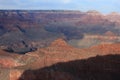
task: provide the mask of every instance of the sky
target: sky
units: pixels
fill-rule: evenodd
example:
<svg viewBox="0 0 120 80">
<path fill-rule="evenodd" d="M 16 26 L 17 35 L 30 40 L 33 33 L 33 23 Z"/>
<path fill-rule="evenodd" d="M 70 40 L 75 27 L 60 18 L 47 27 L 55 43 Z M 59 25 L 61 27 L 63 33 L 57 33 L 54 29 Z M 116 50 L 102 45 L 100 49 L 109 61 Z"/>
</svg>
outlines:
<svg viewBox="0 0 120 80">
<path fill-rule="evenodd" d="M 120 14 L 120 0 L 0 0 L 0 9 L 13 9 L 28 10 L 79 10 L 84 12 L 85 11 L 92 10 L 96 10 L 103 13 L 119 12 Z"/>
</svg>

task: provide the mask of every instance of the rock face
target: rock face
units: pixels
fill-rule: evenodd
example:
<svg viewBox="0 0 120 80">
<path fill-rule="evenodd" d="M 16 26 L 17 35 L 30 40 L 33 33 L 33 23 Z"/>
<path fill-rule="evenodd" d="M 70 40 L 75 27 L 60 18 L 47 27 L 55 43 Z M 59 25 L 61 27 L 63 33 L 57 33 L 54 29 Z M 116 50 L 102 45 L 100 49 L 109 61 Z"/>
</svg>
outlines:
<svg viewBox="0 0 120 80">
<path fill-rule="evenodd" d="M 1 10 L 0 13 L 0 46 L 4 46 L 7 51 L 11 52 L 20 53 L 24 53 L 36 50 L 36 48 L 39 48 L 46 47 L 52 42 L 58 38 L 64 38 L 69 41 L 69 40 L 76 39 L 74 40 L 82 39 L 85 37 L 84 34 L 88 34 L 95 35 L 93 34 L 103 35 L 107 32 L 110 31 L 117 36 L 119 36 L 120 35 L 119 33 L 120 29 L 119 18 L 120 15 L 116 13 L 113 13 L 108 15 L 104 15 L 96 11 L 81 12 L 79 11 L 69 11 L 45 10 L 38 10 L 34 11 L 30 10 L 26 11 L 24 10 L 18 11 L 20 10 Z M 119 40 L 115 41 L 115 40 L 111 42 L 119 42 Z"/>
<path fill-rule="evenodd" d="M 79 11 L 52 11 L 48 10 L 34 11 L 5 10 L 1 10 L 0 13 L 0 79 L 3 80 L 102 80 L 119 80 L 120 72 L 119 66 L 120 46 L 120 26 L 118 18 L 119 14 L 113 13 L 109 15 L 104 15 L 96 11 L 81 12 Z M 74 41 L 78 40 L 80 42 L 74 42 L 73 45 L 80 44 L 81 48 L 77 48 L 72 46 L 69 42 L 71 41 L 72 43 L 72 39 Z M 111 19 L 114 18 L 114 20 Z"/>
<path fill-rule="evenodd" d="M 119 21 L 120 17 L 120 14 L 116 12 L 113 12 L 105 16 L 107 17 L 107 18 L 114 22 L 119 22 L 120 20 Z"/>
<path fill-rule="evenodd" d="M 102 45 L 94 46 L 90 48 L 83 49 L 75 48 L 66 43 L 67 42 L 63 39 L 58 39 L 53 42 L 48 47 L 39 49 L 36 51 L 27 53 L 23 55 L 11 53 L 12 54 L 2 51 L 1 50 L 0 57 L 0 65 L 1 71 L 5 70 L 5 72 L 3 73 L 1 73 L 1 75 L 5 73 L 6 75 L 10 77 L 10 79 L 4 79 L 7 80 L 30 80 L 28 79 L 35 80 L 44 80 L 53 79 L 53 78 L 57 80 L 61 79 L 64 80 L 74 80 L 79 77 L 75 77 L 76 76 L 80 74 L 78 73 L 72 73 L 72 75 L 70 70 L 66 71 L 60 71 L 64 69 L 67 70 L 67 67 L 64 66 L 59 68 L 55 67 L 56 70 L 54 72 L 54 66 L 52 69 L 52 65 L 55 64 L 57 66 L 59 62 L 64 62 L 65 64 L 70 61 L 75 61 L 76 64 L 73 66 L 81 65 L 80 68 L 81 70 L 90 71 L 86 68 L 84 69 L 83 70 L 81 66 L 84 66 L 84 61 L 77 64 L 75 60 L 83 60 L 83 58 L 86 62 L 86 59 L 93 57 L 95 57 L 96 60 L 93 61 L 93 62 L 95 61 L 98 59 L 99 62 L 99 56 L 98 58 L 97 55 L 102 56 L 111 55 L 111 59 L 113 54 L 114 55 L 119 56 L 120 52 L 120 45 L 118 44 L 106 44 Z M 92 76 L 94 75 L 91 75 L 95 73 L 93 70 L 99 70 L 99 66 L 98 66 L 94 68 L 90 68 L 91 71 L 93 71 L 90 75 L 88 74 L 84 74 L 87 76 Z M 96 61 L 93 65 L 92 62 L 88 60 L 89 61 L 85 63 L 86 65 L 88 64 L 92 66 L 96 64 L 98 65 Z M 113 72 L 110 73 L 112 74 L 116 74 L 120 75 L 116 72 L 117 69 L 114 67 L 112 67 Z M 112 65 L 115 63 L 117 64 L 117 60 L 116 59 L 113 63 L 110 61 L 107 67 L 109 67 L 109 64 Z M 48 66 L 51 66 L 49 70 L 49 68 L 48 69 L 46 68 L 44 67 L 49 67 Z M 71 63 L 70 67 L 72 68 L 73 64 Z M 107 68 L 104 68 L 103 66 L 102 71 Z M 100 72 L 100 76 L 102 76 L 102 72 Z M 84 79 L 85 78 L 81 76 L 83 75 L 79 75 L 82 77 L 79 78 L 83 78 Z M 37 72 L 37 69 L 41 69 L 39 70 Z M 114 69 L 116 69 L 115 72 L 114 73 Z M 108 59 L 104 58 L 106 59 L 105 61 Z M 106 61 L 105 65 L 107 63 Z M 46 69 L 44 71 L 44 68 Z M 82 74 L 84 73 L 82 72 L 81 72 Z M 106 73 L 107 72 L 103 73 L 106 74 Z M 5 76 L 1 77 L 2 78 Z M 38 76 L 40 77 L 35 77 Z M 76 68 L 75 70 L 77 70 Z M 35 69 L 35 73 L 34 71 Z M 56 74 L 56 78 L 55 76 Z M 104 74 L 103 76 L 105 76 Z M 100 78 L 99 76 L 98 78 Z M 107 79 L 106 77 L 105 79 Z M 114 56 L 113 57 L 114 59 Z M 109 62 L 109 59 L 108 60 Z M 119 63 L 118 64 L 119 66 Z M 108 75 L 109 77 L 109 74 Z M 44 77 L 41 77 L 42 76 Z"/>
<path fill-rule="evenodd" d="M 69 45 L 62 39 L 58 39 L 56 40 L 53 42 L 52 42 L 50 46 L 53 47 L 68 47 Z"/>
<path fill-rule="evenodd" d="M 18 80 L 31 80 L 29 79 L 34 80 L 62 80 L 60 79 L 65 80 L 88 80 L 92 79 L 99 80 L 119 80 L 120 78 L 120 74 L 119 70 L 120 72 L 119 66 L 120 68 L 120 64 L 118 64 L 120 59 L 120 55 L 108 55 L 106 56 L 98 56 L 86 59 L 80 60 L 71 61 L 62 63 L 58 63 L 51 66 L 36 70 L 27 70 L 23 73 L 21 78 Z"/>
</svg>

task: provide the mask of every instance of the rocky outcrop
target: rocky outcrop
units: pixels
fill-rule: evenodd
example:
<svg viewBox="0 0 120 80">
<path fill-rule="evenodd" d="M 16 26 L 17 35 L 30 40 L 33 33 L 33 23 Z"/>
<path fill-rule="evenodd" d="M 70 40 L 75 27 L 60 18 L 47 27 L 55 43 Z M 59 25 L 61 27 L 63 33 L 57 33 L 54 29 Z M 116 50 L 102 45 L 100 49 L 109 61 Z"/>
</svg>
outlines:
<svg viewBox="0 0 120 80">
<path fill-rule="evenodd" d="M 54 65 L 39 69 L 35 70 L 26 70 L 22 75 L 19 80 L 31 80 L 29 79 L 34 80 L 62 80 L 60 79 L 65 80 L 88 80 L 92 79 L 99 80 L 119 80 L 120 78 L 120 74 L 119 70 L 120 71 L 119 67 L 120 67 L 119 61 L 120 59 L 120 55 L 109 55 L 105 56 L 98 56 L 86 59 L 80 60 L 78 60 L 66 62 L 54 64 Z"/>
<path fill-rule="evenodd" d="M 106 14 L 106 18 L 112 21 L 113 22 L 119 22 L 120 20 L 120 14 L 116 12 L 113 12 L 111 13 L 107 15 Z"/>
<path fill-rule="evenodd" d="M 120 54 L 120 44 L 118 43 L 119 44 L 115 43 L 117 44 L 102 44 L 98 46 L 95 46 L 91 47 L 91 50 L 94 50 L 97 54 L 97 52 L 103 54 L 103 55 L 110 54 L 114 54 L 112 53 L 116 54 Z M 98 53 L 98 55 L 99 55 L 99 54 Z"/>
</svg>

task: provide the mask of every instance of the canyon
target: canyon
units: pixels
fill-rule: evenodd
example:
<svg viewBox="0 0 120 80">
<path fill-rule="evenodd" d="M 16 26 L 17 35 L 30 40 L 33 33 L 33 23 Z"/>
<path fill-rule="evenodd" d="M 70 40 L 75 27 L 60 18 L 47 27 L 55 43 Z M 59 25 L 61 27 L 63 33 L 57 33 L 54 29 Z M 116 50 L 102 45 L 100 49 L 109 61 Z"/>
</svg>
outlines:
<svg viewBox="0 0 120 80">
<path fill-rule="evenodd" d="M 115 12 L 108 14 L 103 14 L 93 10 L 86 12 L 67 10 L 0 10 L 0 80 L 119 80 L 120 78 L 120 61 L 119 63 L 120 57 L 120 14 Z"/>
<path fill-rule="evenodd" d="M 98 38 L 97 40 L 95 39 L 98 42 L 91 44 L 89 46 L 79 45 L 74 44 L 74 41 L 71 40 L 81 40 L 86 41 L 86 35 L 94 36 L 92 35 L 103 36 L 104 39 L 104 36 L 113 37 L 119 37 L 120 29 L 120 25 L 119 23 L 120 17 L 119 13 L 115 13 L 108 14 L 106 15 L 93 10 L 86 12 L 68 10 L 34 10 L 1 10 L 0 13 L 0 43 L 1 49 L 4 49 L 10 52 L 21 53 L 25 54 L 24 53 L 36 50 L 38 48 L 40 48 L 47 47 L 50 43 L 59 38 L 63 38 L 68 41 L 67 42 L 76 47 L 84 48 L 89 47 L 92 45 L 96 45 L 95 44 L 100 42 L 104 42 L 104 40 Z M 120 41 L 118 38 L 110 41 L 111 40 L 107 39 L 108 42 L 113 43 L 119 42 Z M 87 40 L 93 41 L 94 37 L 92 40 L 90 39 L 92 38 L 88 39 Z"/>
</svg>

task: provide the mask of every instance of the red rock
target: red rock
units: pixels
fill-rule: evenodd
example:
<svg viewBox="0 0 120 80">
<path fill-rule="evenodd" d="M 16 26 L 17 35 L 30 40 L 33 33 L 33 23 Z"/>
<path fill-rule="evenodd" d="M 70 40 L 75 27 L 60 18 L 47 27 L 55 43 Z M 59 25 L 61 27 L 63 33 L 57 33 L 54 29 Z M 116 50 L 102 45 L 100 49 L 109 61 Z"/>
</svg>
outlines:
<svg viewBox="0 0 120 80">
<path fill-rule="evenodd" d="M 16 69 L 11 69 L 9 75 L 9 80 L 18 80 L 21 76 L 23 72 L 23 71 Z"/>
<path fill-rule="evenodd" d="M 2 58 L 0 58 L 0 65 L 5 68 L 9 68 L 18 66 L 19 64 L 16 63 L 18 62 L 14 62 L 16 61 L 12 59 L 7 57 L 6 58 L 4 57 Z"/>
</svg>

